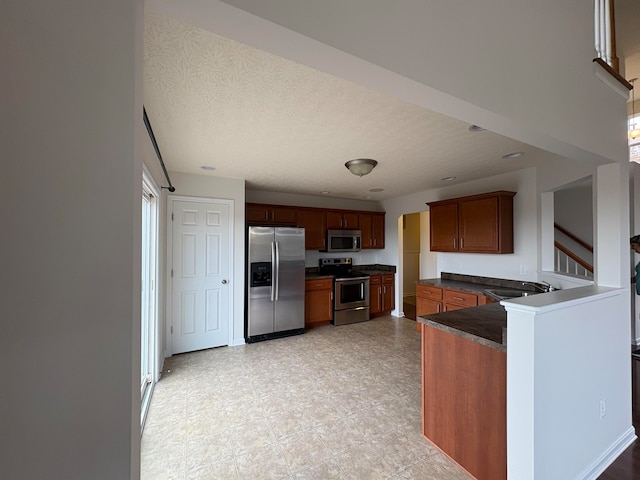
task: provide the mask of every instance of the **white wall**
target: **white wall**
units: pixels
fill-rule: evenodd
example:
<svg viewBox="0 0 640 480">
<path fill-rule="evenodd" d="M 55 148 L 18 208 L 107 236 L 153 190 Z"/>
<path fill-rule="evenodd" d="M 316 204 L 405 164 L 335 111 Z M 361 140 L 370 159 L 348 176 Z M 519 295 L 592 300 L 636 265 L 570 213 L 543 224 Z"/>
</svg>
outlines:
<svg viewBox="0 0 640 480">
<path fill-rule="evenodd" d="M 0 185 L 2 275 L 2 326 L 0 420 L 4 442 L 0 452 L 2 478 L 28 479 L 49 478 L 110 480 L 139 478 L 140 412 L 140 211 L 143 133 L 141 85 L 142 75 L 142 2 L 125 0 L 53 3 L 44 0 L 22 1 L 4 1 L 0 23 L 4 40 L 0 55 L 3 71 L 0 79 L 3 123 L 0 129 L 3 163 Z"/>
<path fill-rule="evenodd" d="M 426 202 L 499 190 L 517 191 L 514 201 L 514 254 L 497 255 L 444 253 L 432 254 L 437 256 L 437 277 L 442 272 L 456 273 L 523 280 L 537 280 L 538 238 L 536 168 L 530 168 L 485 179 L 399 197 L 383 202 L 387 215 L 384 259 L 384 263 L 398 264 L 399 249 L 397 231 L 393 231 L 394 219 L 405 213 L 422 211 L 428 209 Z M 526 269 L 526 274 L 520 274 L 521 265 Z M 402 293 L 404 286 L 399 285 L 396 290 Z"/>
<path fill-rule="evenodd" d="M 255 203 L 296 206 L 308 207 L 327 208 L 370 211 L 383 211 L 381 206 L 377 201 L 367 200 L 346 199 L 317 195 L 305 195 L 263 191 L 246 189 L 246 201 L 249 203 Z"/>
<path fill-rule="evenodd" d="M 508 313 L 507 388 L 507 433 L 509 457 L 508 477 L 523 480 L 541 479 L 552 480 L 595 478 L 635 437 L 631 421 L 630 352 L 621 345 L 627 345 L 627 316 L 624 290 L 604 287 L 583 287 L 503 303 Z"/>
<path fill-rule="evenodd" d="M 244 308 L 245 274 L 245 180 L 232 179 L 202 175 L 196 175 L 174 172 L 170 172 L 170 177 L 176 189 L 173 195 L 225 199 L 232 200 L 234 204 L 234 263 L 233 278 L 231 284 L 233 291 L 233 308 L 232 345 L 239 345 L 244 344 Z M 165 356 L 171 354 L 165 343 Z"/>
</svg>

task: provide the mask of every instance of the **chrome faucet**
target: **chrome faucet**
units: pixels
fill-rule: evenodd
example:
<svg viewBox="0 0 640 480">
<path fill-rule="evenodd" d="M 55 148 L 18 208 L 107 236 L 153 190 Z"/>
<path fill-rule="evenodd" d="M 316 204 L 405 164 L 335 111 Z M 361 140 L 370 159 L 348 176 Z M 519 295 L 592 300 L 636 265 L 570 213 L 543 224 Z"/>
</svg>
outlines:
<svg viewBox="0 0 640 480">
<path fill-rule="evenodd" d="M 558 289 L 545 281 L 541 281 L 541 283 L 545 285 L 543 287 L 539 284 L 531 282 L 522 282 L 522 286 L 528 286 L 526 285 L 532 286 L 542 293 L 545 293 L 557 290 Z"/>
</svg>

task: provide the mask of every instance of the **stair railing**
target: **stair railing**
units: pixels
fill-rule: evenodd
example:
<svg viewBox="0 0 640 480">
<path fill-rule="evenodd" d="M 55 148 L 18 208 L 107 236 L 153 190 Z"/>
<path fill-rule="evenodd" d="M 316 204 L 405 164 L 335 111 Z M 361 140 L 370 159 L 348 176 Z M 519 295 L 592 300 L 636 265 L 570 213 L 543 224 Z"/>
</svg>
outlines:
<svg viewBox="0 0 640 480">
<path fill-rule="evenodd" d="M 556 272 L 571 275 L 588 278 L 593 278 L 593 266 L 573 251 L 558 241 L 554 241 L 555 252 L 554 257 L 554 268 Z M 571 232 L 554 222 L 554 228 L 563 234 L 589 252 L 593 253 L 593 246 L 581 239 Z"/>
</svg>

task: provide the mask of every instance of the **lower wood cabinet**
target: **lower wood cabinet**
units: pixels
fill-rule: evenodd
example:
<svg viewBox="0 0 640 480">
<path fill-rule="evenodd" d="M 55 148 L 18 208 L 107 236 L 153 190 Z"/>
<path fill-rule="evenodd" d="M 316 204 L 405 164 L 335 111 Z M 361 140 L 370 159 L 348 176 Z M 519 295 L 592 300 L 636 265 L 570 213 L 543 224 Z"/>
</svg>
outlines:
<svg viewBox="0 0 640 480">
<path fill-rule="evenodd" d="M 320 324 L 328 324 L 333 318 L 333 278 L 327 278 L 325 279 L 307 279 L 305 285 L 305 328 Z"/>
<path fill-rule="evenodd" d="M 506 383 L 506 351 L 501 351 L 424 324 L 422 331 L 422 386 L 423 390 L 422 421 L 423 435 L 477 479 L 507 480 Z"/>
<path fill-rule="evenodd" d="M 420 316 L 444 312 L 486 304 L 490 302 L 484 295 L 443 288 L 428 285 L 416 284 L 416 316 Z M 417 322 L 416 329 L 421 330 L 421 323 Z"/>
<path fill-rule="evenodd" d="M 391 273 L 387 274 L 378 274 L 370 275 L 370 315 L 373 316 L 385 314 L 389 314 L 395 307 L 395 281 L 394 274 Z"/>
</svg>

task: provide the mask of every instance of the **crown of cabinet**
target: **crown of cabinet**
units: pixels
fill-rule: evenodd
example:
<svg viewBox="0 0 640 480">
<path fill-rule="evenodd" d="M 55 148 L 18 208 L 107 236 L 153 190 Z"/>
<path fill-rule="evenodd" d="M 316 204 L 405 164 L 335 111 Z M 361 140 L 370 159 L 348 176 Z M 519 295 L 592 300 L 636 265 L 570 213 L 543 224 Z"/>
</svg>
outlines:
<svg viewBox="0 0 640 480">
<path fill-rule="evenodd" d="M 449 252 L 502 254 L 514 253 L 513 210 L 513 198 L 517 192 L 507 191 L 496 191 L 480 194 L 454 198 L 427 203 L 430 213 L 430 246 L 432 251 Z"/>
</svg>

